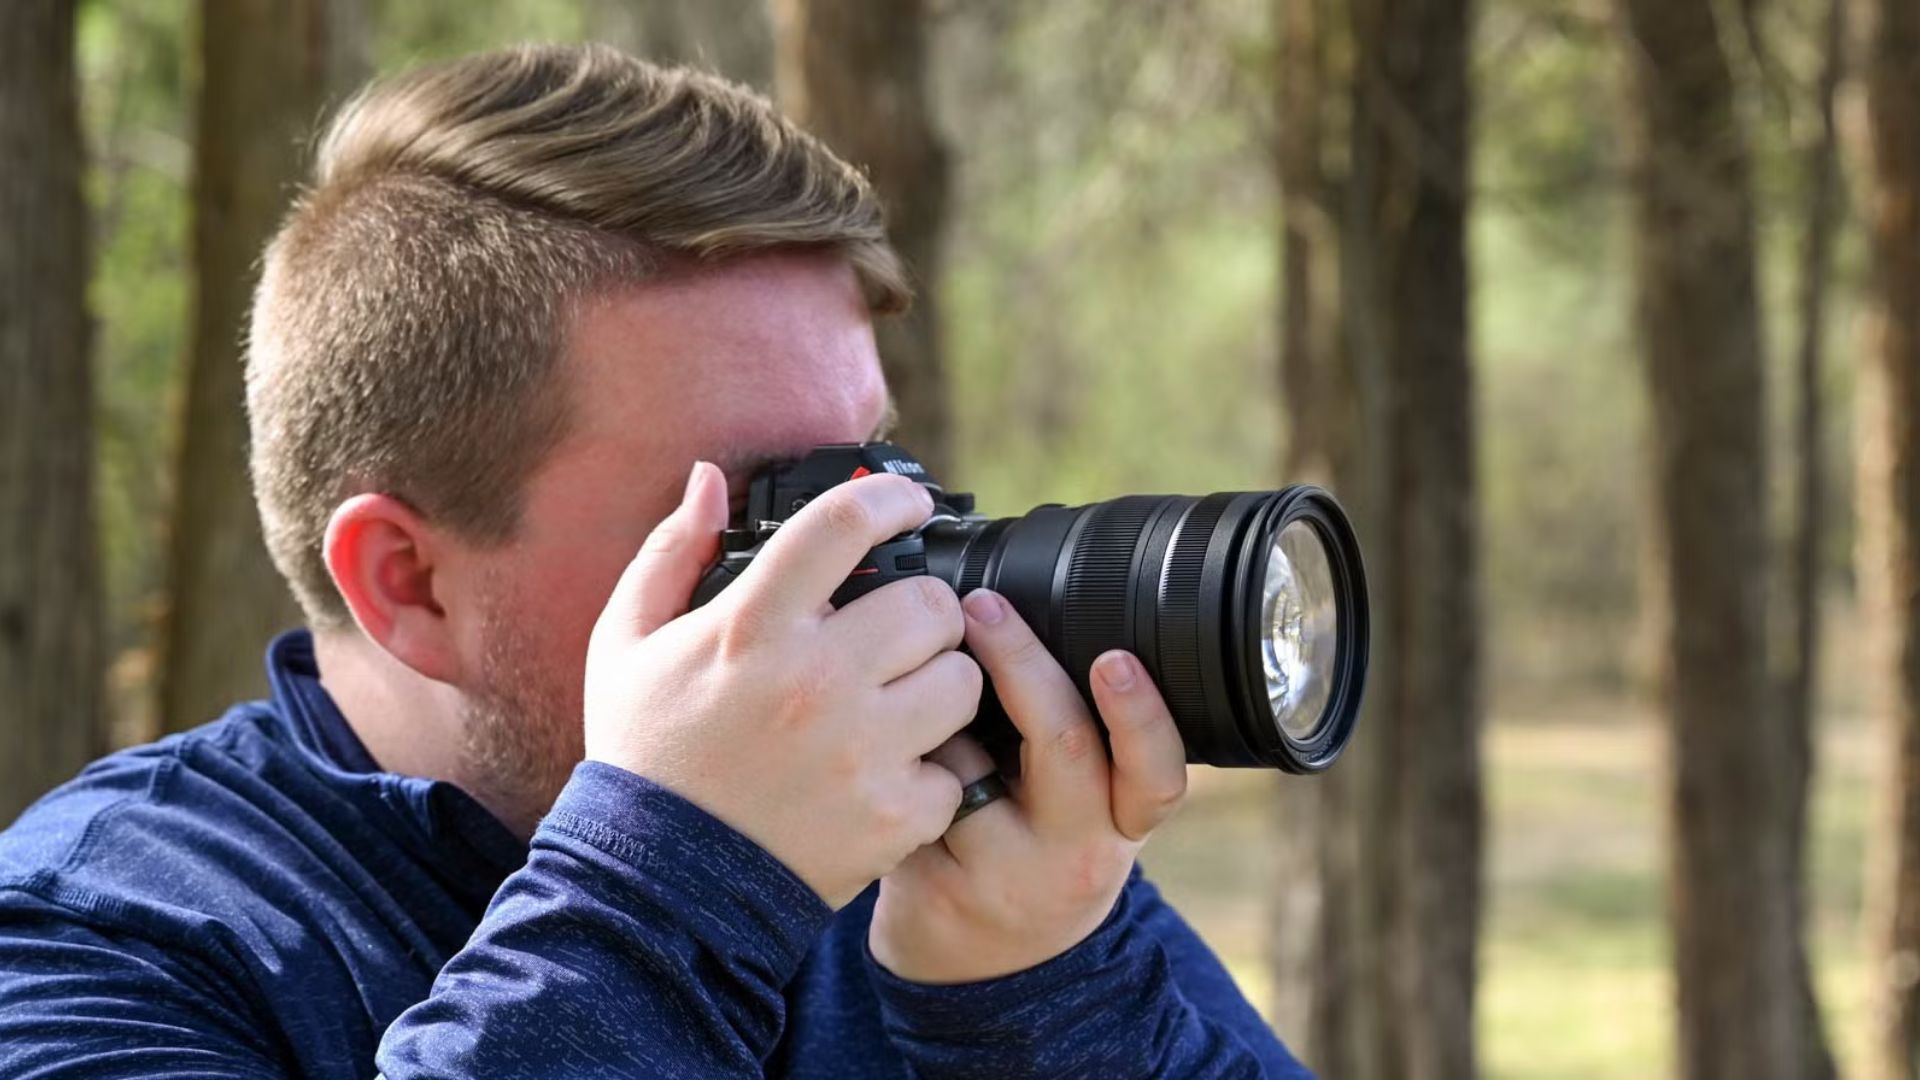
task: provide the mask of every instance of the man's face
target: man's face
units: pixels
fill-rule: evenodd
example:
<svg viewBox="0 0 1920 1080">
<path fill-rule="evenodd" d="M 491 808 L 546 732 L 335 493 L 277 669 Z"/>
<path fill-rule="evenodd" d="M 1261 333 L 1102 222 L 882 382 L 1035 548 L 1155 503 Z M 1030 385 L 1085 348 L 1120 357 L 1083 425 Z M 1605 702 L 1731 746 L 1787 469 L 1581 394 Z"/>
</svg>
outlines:
<svg viewBox="0 0 1920 1080">
<path fill-rule="evenodd" d="M 839 256 L 791 253 L 741 259 L 701 272 L 618 291 L 587 305 L 573 324 L 559 372 L 572 394 L 568 432 L 526 485 L 519 533 L 505 546 L 471 550 L 450 569 L 445 587 L 476 599 L 481 618 L 456 623 L 460 651 L 476 677 L 466 720 L 468 769 L 507 803 L 542 814 L 582 754 L 582 681 L 589 634 L 616 581 L 650 530 L 678 504 L 693 461 L 712 460 L 727 473 L 737 511 L 754 468 L 768 460 L 799 455 L 816 444 L 870 439 L 885 420 L 889 404 L 867 310 L 851 267 Z"/>
</svg>

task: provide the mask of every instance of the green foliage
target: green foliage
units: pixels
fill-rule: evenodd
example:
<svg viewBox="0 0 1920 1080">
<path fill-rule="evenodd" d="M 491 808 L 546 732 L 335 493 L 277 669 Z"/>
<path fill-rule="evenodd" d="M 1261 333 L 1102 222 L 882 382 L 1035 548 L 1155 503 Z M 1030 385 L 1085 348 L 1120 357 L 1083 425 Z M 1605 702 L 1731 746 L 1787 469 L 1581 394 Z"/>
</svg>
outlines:
<svg viewBox="0 0 1920 1080">
<path fill-rule="evenodd" d="M 389 73 L 417 63 L 449 58 L 520 42 L 553 42 L 576 41 L 590 37 L 592 12 L 605 4 L 584 3 L 577 0 L 501 0 L 482 4 L 413 0 L 368 0 L 368 18 L 372 29 L 370 51 L 377 72 Z"/>
<path fill-rule="evenodd" d="M 1612 33 L 1602 14 L 1551 0 L 1500 0 L 1483 5 L 1474 56 L 1477 139 L 1475 169 L 1480 211 L 1517 215 L 1558 251 L 1578 261 L 1589 237 L 1606 226 L 1609 209 L 1624 183 L 1612 103 L 1617 96 Z"/>
<path fill-rule="evenodd" d="M 1478 268 L 1475 302 L 1487 609 L 1491 618 L 1489 655 L 1496 689 L 1565 695 L 1569 684 L 1608 689 L 1622 683 L 1630 660 L 1626 650 L 1638 611 L 1638 517 L 1648 467 L 1643 459 L 1641 381 L 1633 350 L 1626 277 L 1608 269 L 1620 261 L 1617 229 L 1596 230 L 1584 260 L 1571 259 L 1517 214 L 1489 207 L 1476 218 L 1473 252 Z"/>
<path fill-rule="evenodd" d="M 93 211 L 94 272 L 89 301 L 94 318 L 100 515 L 109 617 L 109 640 L 117 650 L 141 647 L 161 588 L 165 556 L 162 528 L 169 494 L 178 382 L 186 345 L 189 268 L 186 213 L 192 137 L 187 106 L 189 5 L 182 0 L 84 5 L 77 33 L 83 114 L 90 158 L 88 192 Z"/>
<path fill-rule="evenodd" d="M 1145 4 L 1119 17 L 1097 5 L 1033 5 L 994 11 L 969 24 L 957 13 L 943 30 L 957 46 L 946 58 L 945 122 L 958 148 L 958 190 L 941 297 L 965 473 L 954 482 L 979 490 L 988 509 L 1012 514 L 1040 501 L 1077 502 L 1132 491 L 1203 491 L 1272 486 L 1277 478 L 1279 412 L 1273 359 L 1274 223 L 1264 120 L 1246 103 L 1247 86 L 1233 46 L 1260 39 L 1260 6 L 1219 2 L 1205 5 Z"/>
</svg>

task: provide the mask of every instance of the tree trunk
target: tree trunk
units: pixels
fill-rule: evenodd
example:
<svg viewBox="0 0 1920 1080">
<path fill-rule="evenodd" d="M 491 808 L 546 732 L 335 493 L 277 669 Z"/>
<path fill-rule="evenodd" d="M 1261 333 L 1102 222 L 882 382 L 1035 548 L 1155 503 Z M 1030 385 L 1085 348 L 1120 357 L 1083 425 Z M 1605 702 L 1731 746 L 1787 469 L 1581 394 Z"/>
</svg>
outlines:
<svg viewBox="0 0 1920 1080">
<path fill-rule="evenodd" d="M 1340 0 L 1277 0 L 1271 9 L 1276 43 L 1276 174 L 1281 205 L 1281 282 L 1278 385 L 1288 422 L 1279 481 L 1331 483 L 1353 514 L 1363 537 L 1377 537 L 1390 525 L 1380 493 L 1386 472 L 1385 377 L 1377 347 L 1368 353 L 1373 314 L 1361 311 L 1361 291 L 1347 294 L 1349 271 L 1371 265 L 1353 243 L 1365 215 L 1354 215 L 1344 198 L 1354 187 L 1325 165 L 1352 132 L 1336 130 L 1337 98 L 1352 91 L 1346 64 L 1349 8 Z M 1386 972 L 1390 915 L 1389 838 L 1376 697 L 1340 767 L 1324 778 L 1280 778 L 1277 786 L 1273 892 L 1268 956 L 1273 981 L 1272 1020 L 1298 1056 L 1329 1075 L 1378 1076 L 1386 1070 L 1392 1046 Z M 1384 623 L 1388 565 L 1374 561 L 1375 626 Z M 1384 652 L 1374 652 L 1376 671 L 1384 668 Z"/>
<path fill-rule="evenodd" d="M 206 0 L 201 11 L 202 76 L 194 164 L 192 247 L 195 270 L 192 333 L 171 527 L 168 605 L 161 630 L 160 724 L 178 731 L 215 717 L 230 705 L 266 692 L 262 658 L 269 637 L 301 619 L 287 587 L 266 554 L 247 473 L 247 432 L 243 408 L 243 335 L 259 257 L 302 175 L 309 135 L 320 120 L 327 92 L 350 75 L 351 40 L 342 40 L 350 6 L 331 0 Z"/>
<path fill-rule="evenodd" d="M 1377 186 L 1371 189 L 1387 361 L 1392 391 L 1391 551 L 1396 593 L 1386 631 L 1394 636 L 1385 728 L 1395 800 L 1396 922 L 1390 969 L 1403 1049 L 1402 1076 L 1469 1079 L 1476 1071 L 1473 1035 L 1483 818 L 1480 769 L 1479 628 L 1475 464 L 1466 245 L 1471 143 L 1469 62 L 1472 0 L 1392 0 L 1381 5 L 1377 33 L 1360 39 L 1359 66 L 1373 94 L 1371 136 L 1378 140 Z"/>
<path fill-rule="evenodd" d="M 1323 389 L 1347 422 L 1323 428 L 1335 487 L 1361 538 L 1370 590 L 1371 640 L 1368 686 L 1356 731 L 1339 764 L 1321 777 L 1322 885 L 1318 967 L 1312 1026 L 1313 1065 L 1322 1075 L 1367 1080 L 1395 1080 L 1404 1075 L 1402 1023 L 1393 1002 L 1389 974 L 1398 868 L 1391 857 L 1397 791 L 1389 738 L 1394 716 L 1393 672 L 1400 640 L 1395 631 L 1399 568 L 1389 536 L 1397 526 L 1391 494 L 1394 450 L 1393 373 L 1380 312 L 1384 310 L 1383 256 L 1375 193 L 1383 167 L 1380 142 L 1375 135 L 1378 96 L 1370 63 L 1385 19 L 1378 0 L 1343 0 L 1347 52 L 1355 57 L 1342 85 L 1348 99 L 1345 169 L 1337 184 L 1339 333 L 1338 365 Z"/>
<path fill-rule="evenodd" d="M 1321 156 L 1326 100 L 1326 16 L 1324 0 L 1276 0 L 1270 10 L 1275 37 L 1276 175 L 1281 217 L 1281 280 L 1278 385 L 1287 421 L 1287 438 L 1279 465 L 1282 482 L 1329 482 L 1330 461 L 1325 428 L 1331 395 L 1326 389 L 1335 359 L 1330 343 L 1337 328 L 1338 309 L 1328 311 L 1337 238 L 1330 216 Z M 1311 780 L 1282 776 L 1275 789 L 1274 878 L 1267 953 L 1273 988 L 1269 1012 L 1274 1026 L 1302 1061 L 1317 1062 L 1322 1056 L 1315 1038 L 1315 1011 L 1322 996 L 1320 969 L 1325 911 L 1321 859 L 1324 786 Z"/>
<path fill-rule="evenodd" d="M 1867 212 L 1876 275 L 1868 389 L 1877 392 L 1878 417 L 1861 427 L 1873 437 L 1861 450 L 1862 544 L 1873 556 L 1862 561 L 1862 594 L 1872 606 L 1871 623 L 1876 629 L 1889 780 L 1870 869 L 1868 917 L 1872 959 L 1877 966 L 1871 1062 L 1874 1074 L 1890 1079 L 1920 1076 L 1920 10 L 1909 0 L 1875 0 L 1870 4 L 1865 65 L 1871 169 Z"/>
<path fill-rule="evenodd" d="M 1483 816 L 1479 754 L 1481 725 L 1475 463 L 1466 245 L 1471 138 L 1468 46 L 1474 14 L 1469 0 L 1355 0 L 1349 5 L 1353 64 L 1340 249 L 1341 362 L 1321 414 L 1333 476 L 1366 539 L 1375 628 L 1366 713 L 1350 751 L 1325 778 L 1321 951 L 1313 1040 L 1318 1068 L 1342 1077 L 1470 1077 L 1475 1071 L 1474 1020 Z"/>
<path fill-rule="evenodd" d="M 898 437 L 941 479 L 951 479 L 950 409 L 939 339 L 938 287 L 942 230 L 948 190 L 947 154 L 933 127 L 927 84 L 927 19 L 923 0 L 774 0 L 776 97 L 788 115 L 869 176 L 887 208 L 890 239 L 917 280 L 915 309 L 903 317 L 884 320 L 876 328 L 883 364 L 899 413 Z"/>
<path fill-rule="evenodd" d="M 1326 116 L 1334 87 L 1328 69 L 1333 0 L 1275 0 L 1271 11 L 1276 38 L 1276 117 L 1275 163 L 1281 209 L 1281 262 L 1280 387 L 1288 421 L 1281 475 L 1292 481 L 1328 483 L 1331 465 L 1329 408 L 1335 404 L 1329 386 L 1338 357 L 1338 228 L 1323 160 Z"/>
<path fill-rule="evenodd" d="M 71 776 L 99 746 L 103 734 L 102 612 L 94 509 L 92 396 L 86 293 L 88 241 L 81 184 L 82 150 L 75 86 L 74 5 L 68 0 L 21 0 L 0 6 L 0 159 L 9 163 L 0 172 L 0 282 L 0 746 L 0 826 L 54 784 Z"/>
<path fill-rule="evenodd" d="M 1628 132 L 1632 148 L 1637 320 L 1653 416 L 1654 483 L 1664 632 L 1662 681 L 1670 734 L 1671 771 L 1669 904 L 1676 954 L 1680 1073 L 1688 1078 L 1805 1076 L 1813 1047 L 1802 1003 L 1812 998 L 1801 944 L 1792 828 L 1784 811 L 1791 741 L 1769 681 L 1764 371 L 1755 282 L 1756 253 L 1747 156 L 1711 0 L 1618 0 L 1628 67 Z"/>
<path fill-rule="evenodd" d="M 1825 410 L 1822 375 L 1832 248 L 1840 206 L 1835 98 L 1842 75 L 1845 0 L 1830 0 L 1824 35 L 1822 67 L 1816 91 L 1820 128 L 1806 159 L 1808 197 L 1798 288 L 1799 337 L 1794 374 L 1797 391 L 1795 508 L 1788 581 L 1790 639 L 1781 695 L 1786 752 L 1782 757 L 1784 793 L 1779 805 L 1789 845 L 1788 872 L 1793 880 L 1794 926 L 1804 927 L 1807 921 L 1806 850 L 1810 787 L 1816 749 L 1817 691 L 1821 597 L 1820 553 L 1825 541 Z M 1795 948 L 1798 986 L 1806 991 L 1799 1005 L 1808 1077 L 1831 1078 L 1836 1072 L 1820 1015 L 1806 949 Z"/>
</svg>

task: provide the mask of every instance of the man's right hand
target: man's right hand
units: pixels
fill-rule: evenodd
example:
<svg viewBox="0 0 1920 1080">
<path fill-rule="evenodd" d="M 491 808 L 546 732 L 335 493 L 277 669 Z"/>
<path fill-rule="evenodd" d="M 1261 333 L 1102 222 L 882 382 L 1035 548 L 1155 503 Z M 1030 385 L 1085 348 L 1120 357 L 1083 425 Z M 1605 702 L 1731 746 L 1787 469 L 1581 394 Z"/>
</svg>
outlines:
<svg viewBox="0 0 1920 1080">
<path fill-rule="evenodd" d="M 593 631 L 586 664 L 585 741 L 587 758 L 621 767 L 669 788 L 767 849 L 836 909 L 946 830 L 960 802 L 960 782 L 946 769 L 921 759 L 973 719 L 983 683 L 979 666 L 957 649 L 965 623 L 953 589 L 930 575 L 894 582 L 834 611 L 828 599 L 873 546 L 927 521 L 933 504 L 920 484 L 882 473 L 834 486 L 785 523 L 737 581 L 701 610 L 686 613 L 694 587 L 713 558 L 728 515 L 725 479 L 715 466 L 698 463 L 679 507 L 655 529 L 624 573 Z"/>
</svg>

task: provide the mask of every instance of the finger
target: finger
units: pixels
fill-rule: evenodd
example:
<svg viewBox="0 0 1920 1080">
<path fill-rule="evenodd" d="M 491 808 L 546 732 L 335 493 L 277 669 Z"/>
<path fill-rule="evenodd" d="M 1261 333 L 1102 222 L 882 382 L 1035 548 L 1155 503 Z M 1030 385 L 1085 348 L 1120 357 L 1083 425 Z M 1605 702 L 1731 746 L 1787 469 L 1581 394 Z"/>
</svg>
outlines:
<svg viewBox="0 0 1920 1080">
<path fill-rule="evenodd" d="M 880 543 L 924 524 L 932 512 L 932 498 L 919 483 L 893 474 L 881 473 L 838 484 L 809 503 L 779 528 L 728 594 L 739 594 L 737 602 L 752 603 L 771 615 L 818 614 L 855 567 Z"/>
<path fill-rule="evenodd" d="M 916 756 L 926 755 L 970 723 L 977 711 L 984 680 L 978 663 L 960 652 L 946 652 L 932 658 L 917 669 L 889 683 L 882 690 L 890 723 L 877 737 L 888 740 L 888 746 Z"/>
<path fill-rule="evenodd" d="M 1162 696 L 1137 659 L 1122 650 L 1112 650 L 1099 656 L 1093 664 L 1091 683 L 1101 719 L 1109 730 L 1111 753 L 1111 813 L 1116 830 L 1133 841 L 1142 841 L 1177 809 L 1186 791 L 1186 756 L 1184 744 Z"/>
<path fill-rule="evenodd" d="M 922 846 L 935 843 L 947 829 L 959 805 L 961 797 L 961 784 L 950 771 L 930 762 L 922 761 L 917 763 L 912 781 L 915 791 L 913 803 L 916 812 L 914 835 Z"/>
<path fill-rule="evenodd" d="M 857 659 L 860 669 L 884 682 L 914 671 L 937 654 L 957 648 L 964 638 L 965 623 L 958 598 L 946 582 L 930 576 L 920 576 L 892 582 L 851 602 L 828 618 L 824 627 L 835 655 Z"/>
<path fill-rule="evenodd" d="M 993 773 L 996 769 L 992 759 L 974 738 L 961 732 L 951 737 L 925 755 L 927 760 L 939 765 L 955 775 L 963 785 L 970 784 Z"/>
<path fill-rule="evenodd" d="M 964 819 L 951 824 L 943 838 L 948 849 L 961 866 L 975 865 L 984 858 L 1006 857 L 1015 850 L 1012 845 L 1023 842 L 1026 831 L 1017 798 L 1006 796 L 978 809 Z M 928 759 L 953 773 L 964 786 L 995 774 L 995 766 L 991 756 L 971 737 L 963 733 L 955 736 L 929 754 Z"/>
<path fill-rule="evenodd" d="M 696 585 L 718 554 L 720 534 L 728 524 L 729 511 L 725 477 L 715 465 L 701 460 L 693 465 L 680 504 L 652 530 L 622 574 L 607 604 L 607 614 L 617 616 L 620 624 L 643 637 L 687 611 Z"/>
<path fill-rule="evenodd" d="M 1021 746 L 1023 802 L 1037 830 L 1109 818 L 1106 752 L 1097 727 L 1075 685 L 1021 617 L 998 595 L 983 589 L 972 592 L 962 601 L 967 618 L 967 644 L 980 662 L 1006 712 L 1025 742 Z"/>
</svg>

